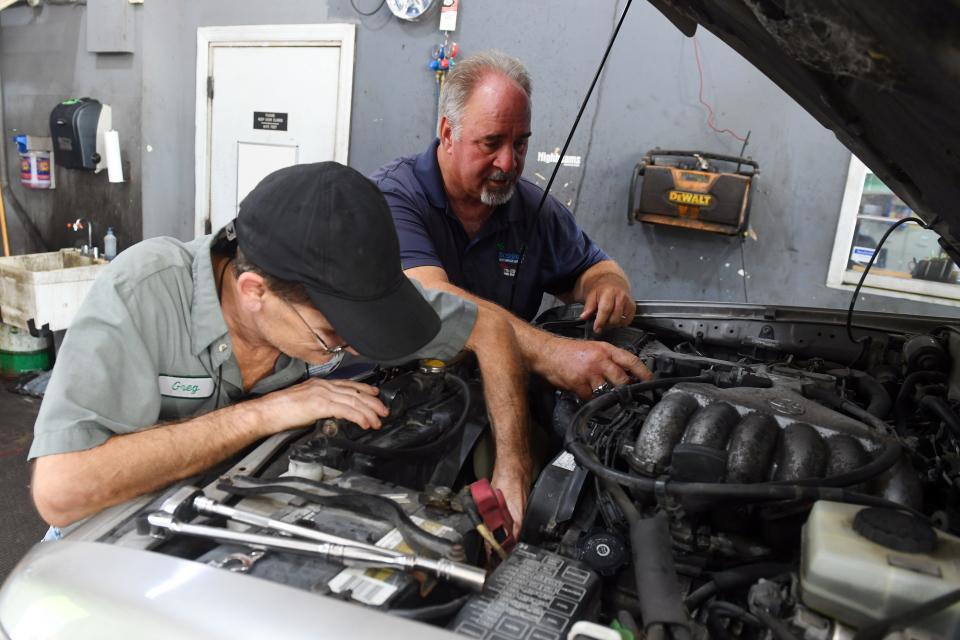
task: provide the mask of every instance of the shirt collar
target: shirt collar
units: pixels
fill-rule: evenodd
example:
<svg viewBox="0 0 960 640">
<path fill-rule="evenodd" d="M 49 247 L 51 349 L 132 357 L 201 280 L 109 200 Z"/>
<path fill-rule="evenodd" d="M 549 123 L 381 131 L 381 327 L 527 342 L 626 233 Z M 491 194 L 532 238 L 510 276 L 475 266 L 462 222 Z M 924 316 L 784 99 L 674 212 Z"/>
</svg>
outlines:
<svg viewBox="0 0 960 640">
<path fill-rule="evenodd" d="M 448 207 L 448 200 L 444 188 L 442 176 L 437 158 L 437 151 L 439 144 L 439 138 L 435 138 L 426 151 L 418 156 L 415 161 L 414 172 L 432 206 L 443 211 Z"/>
<path fill-rule="evenodd" d="M 229 342 L 228 330 L 220 304 L 211 256 L 211 245 L 218 234 L 211 234 L 199 240 L 192 267 L 193 277 L 193 300 L 191 308 L 191 350 L 196 357 L 217 340 Z M 228 350 L 223 348 L 224 355 L 229 355 Z"/>
<path fill-rule="evenodd" d="M 436 137 L 425 152 L 416 157 L 414 168 L 414 172 L 432 206 L 442 211 L 448 211 L 448 200 L 444 187 L 442 175 L 437 158 L 437 151 L 440 141 Z M 509 202 L 497 208 L 491 216 L 491 220 L 502 220 L 505 215 L 507 222 L 514 223 L 524 219 L 525 210 L 520 193 L 520 181 L 518 181 L 514 195 Z"/>
</svg>

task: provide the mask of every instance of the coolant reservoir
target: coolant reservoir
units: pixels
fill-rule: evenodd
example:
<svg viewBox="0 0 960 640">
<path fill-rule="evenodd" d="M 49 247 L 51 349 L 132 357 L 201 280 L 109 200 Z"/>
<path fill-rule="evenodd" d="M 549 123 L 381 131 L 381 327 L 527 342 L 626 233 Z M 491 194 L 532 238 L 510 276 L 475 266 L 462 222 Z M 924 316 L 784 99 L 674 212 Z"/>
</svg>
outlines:
<svg viewBox="0 0 960 640">
<path fill-rule="evenodd" d="M 815 504 L 803 529 L 801 578 L 801 596 L 805 605 L 849 625 L 857 627 L 895 615 L 960 587 L 960 539 L 931 528 L 917 519 L 893 510 L 868 508 L 840 503 L 820 501 Z M 960 638 L 960 602 L 910 627 L 948 638 Z"/>
</svg>

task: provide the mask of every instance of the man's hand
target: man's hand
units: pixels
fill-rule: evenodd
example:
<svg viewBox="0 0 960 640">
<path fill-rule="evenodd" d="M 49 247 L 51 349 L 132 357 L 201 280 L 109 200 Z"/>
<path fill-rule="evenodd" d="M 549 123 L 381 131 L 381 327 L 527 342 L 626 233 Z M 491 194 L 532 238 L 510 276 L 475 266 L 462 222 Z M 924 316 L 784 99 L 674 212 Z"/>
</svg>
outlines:
<svg viewBox="0 0 960 640">
<path fill-rule="evenodd" d="M 545 365 L 539 368 L 545 372 L 546 379 L 555 386 L 572 392 L 584 399 L 590 398 L 594 390 L 608 382 L 614 385 L 626 384 L 632 377 L 638 380 L 648 380 L 652 378 L 652 374 L 638 357 L 629 352 L 604 342 L 576 340 L 554 336 L 544 353 Z"/>
<path fill-rule="evenodd" d="M 585 320 L 594 316 L 593 332 L 600 334 L 605 328 L 612 327 L 628 326 L 632 321 L 636 311 L 636 305 L 633 299 L 628 282 L 617 273 L 606 273 L 590 280 L 586 287 L 586 294 L 584 300 L 584 309 L 579 319 Z"/>
<path fill-rule="evenodd" d="M 378 397 L 378 388 L 369 385 L 348 380 L 328 380 L 313 378 L 294 386 L 267 395 L 258 401 L 268 406 L 272 420 L 287 429 L 310 424 L 320 419 L 329 418 L 341 418 L 354 423 L 365 429 L 379 429 L 382 425 L 381 418 L 386 417 L 390 411 Z"/>
<path fill-rule="evenodd" d="M 495 489 L 499 489 L 503 494 L 508 509 L 514 521 L 513 532 L 515 538 L 519 537 L 522 521 L 525 511 L 532 481 L 531 474 L 532 462 L 520 460 L 500 460 L 499 455 L 491 478 L 491 486 Z"/>
</svg>

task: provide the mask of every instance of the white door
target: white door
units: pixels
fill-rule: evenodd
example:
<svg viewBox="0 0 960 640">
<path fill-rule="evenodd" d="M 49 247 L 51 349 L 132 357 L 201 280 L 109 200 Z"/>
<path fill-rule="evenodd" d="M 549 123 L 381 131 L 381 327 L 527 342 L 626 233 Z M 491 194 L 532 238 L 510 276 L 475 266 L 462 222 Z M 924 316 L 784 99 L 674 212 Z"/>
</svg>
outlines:
<svg viewBox="0 0 960 640">
<path fill-rule="evenodd" d="M 198 110 L 198 132 L 205 140 L 206 154 L 199 153 L 201 140 L 198 135 L 198 191 L 197 234 L 215 230 L 235 217 L 243 198 L 267 175 L 280 168 L 296 164 L 334 160 L 347 163 L 350 93 L 352 89 L 352 69 L 352 39 L 347 53 L 342 39 L 311 41 L 303 38 L 302 27 L 296 26 L 299 42 L 288 38 L 242 42 L 233 28 L 212 28 L 216 31 L 228 31 L 226 42 L 206 42 L 208 77 L 202 88 L 206 115 L 205 131 L 201 131 Z M 280 29 L 284 27 L 246 27 L 245 30 Z M 263 38 L 263 33 L 253 33 L 250 37 Z M 325 29 L 343 25 L 319 25 Z"/>
</svg>

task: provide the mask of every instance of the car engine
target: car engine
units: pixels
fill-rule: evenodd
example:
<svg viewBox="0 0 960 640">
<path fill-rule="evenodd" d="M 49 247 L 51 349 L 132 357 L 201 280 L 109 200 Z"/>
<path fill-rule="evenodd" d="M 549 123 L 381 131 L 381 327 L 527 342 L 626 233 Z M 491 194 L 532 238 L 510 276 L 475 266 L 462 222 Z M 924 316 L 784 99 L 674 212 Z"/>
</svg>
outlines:
<svg viewBox="0 0 960 640">
<path fill-rule="evenodd" d="M 640 356 L 655 379 L 599 391 L 587 402 L 534 380 L 530 407 L 549 454 L 533 488 L 518 541 L 510 533 L 509 517 L 482 477 L 490 452 L 481 381 L 470 358 L 367 371 L 359 378 L 378 386 L 391 414 L 380 431 L 366 431 L 337 419 L 275 437 L 215 473 L 175 487 L 98 539 L 132 546 L 140 539 L 150 550 L 279 583 L 481 638 L 869 638 L 952 638 L 960 636 L 960 428 L 955 363 L 960 331 L 920 318 L 875 318 L 858 324 L 859 341 L 849 340 L 840 321 L 826 312 L 750 307 L 715 309 L 652 304 L 641 307 L 633 325 L 593 335 L 577 306 L 553 308 L 538 319 L 539 328 L 568 338 L 604 340 Z"/>
</svg>

